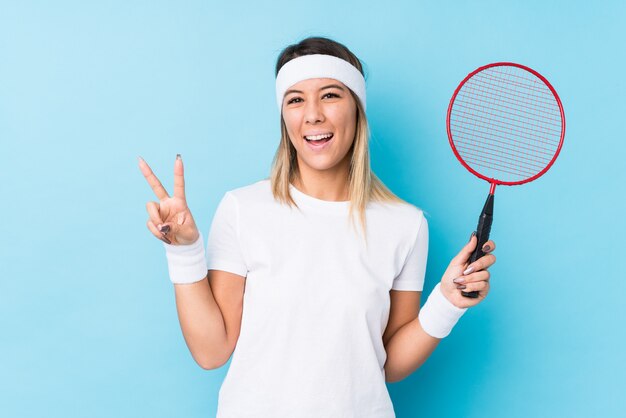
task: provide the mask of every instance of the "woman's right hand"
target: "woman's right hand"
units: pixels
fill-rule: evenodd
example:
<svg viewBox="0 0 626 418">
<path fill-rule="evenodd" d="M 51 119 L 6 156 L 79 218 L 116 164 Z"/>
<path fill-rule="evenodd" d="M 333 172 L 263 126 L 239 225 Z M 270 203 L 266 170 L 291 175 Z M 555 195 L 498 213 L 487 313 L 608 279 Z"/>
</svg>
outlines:
<svg viewBox="0 0 626 418">
<path fill-rule="evenodd" d="M 178 153 L 174 167 L 174 196 L 170 197 L 161 183 L 144 160 L 139 156 L 139 166 L 142 173 L 150 185 L 160 202 L 151 201 L 146 204 L 147 211 L 149 215 L 147 226 L 154 236 L 168 244 L 179 245 L 186 245 L 194 243 L 199 237 L 199 231 L 187 205 L 185 193 L 183 161 Z"/>
</svg>

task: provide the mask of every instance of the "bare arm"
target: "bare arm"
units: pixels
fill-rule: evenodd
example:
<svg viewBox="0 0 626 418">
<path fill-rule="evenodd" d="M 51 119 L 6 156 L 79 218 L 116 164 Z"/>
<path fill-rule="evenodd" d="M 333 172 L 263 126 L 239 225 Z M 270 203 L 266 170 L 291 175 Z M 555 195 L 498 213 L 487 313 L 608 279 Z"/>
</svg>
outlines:
<svg viewBox="0 0 626 418">
<path fill-rule="evenodd" d="M 384 367 L 386 382 L 396 382 L 402 380 L 422 365 L 434 350 L 440 340 L 425 333 L 419 325 L 418 316 L 422 291 L 404 291 L 390 290 L 390 297 L 391 304 L 389 320 L 383 338 L 387 354 L 387 359 Z"/>
<path fill-rule="evenodd" d="M 178 284 L 174 285 L 179 322 L 187 345 L 195 361 L 204 369 L 214 369 L 220 367 L 227 362 L 234 350 L 240 331 L 243 303 L 244 277 L 224 271 L 209 270 L 207 277 L 198 282 L 190 284 Z"/>
<path fill-rule="evenodd" d="M 404 379 L 422 365 L 435 349 L 441 340 L 431 336 L 421 328 L 418 317 L 411 321 L 400 328 L 389 341 L 386 346 L 387 356 L 387 360 L 385 364 L 385 374 L 387 382 L 397 382 Z"/>
<path fill-rule="evenodd" d="M 226 363 L 233 351 L 238 339 L 241 322 L 245 277 L 219 270 L 208 270 L 207 274 L 202 280 L 190 283 L 186 279 L 193 277 L 178 277 L 174 283 L 176 303 L 180 325 L 186 342 L 195 361 L 203 368 L 210 369 L 219 367 Z M 155 237 L 163 241 L 168 245 L 187 245 L 198 241 L 199 233 L 186 201 L 183 163 L 179 154 L 174 165 L 174 196 L 170 197 L 160 181 L 145 161 L 139 157 L 139 167 L 160 202 L 148 202 L 146 206 L 149 214 L 148 227 Z M 199 271 L 195 271 L 196 277 L 204 273 L 202 265 Z"/>
</svg>

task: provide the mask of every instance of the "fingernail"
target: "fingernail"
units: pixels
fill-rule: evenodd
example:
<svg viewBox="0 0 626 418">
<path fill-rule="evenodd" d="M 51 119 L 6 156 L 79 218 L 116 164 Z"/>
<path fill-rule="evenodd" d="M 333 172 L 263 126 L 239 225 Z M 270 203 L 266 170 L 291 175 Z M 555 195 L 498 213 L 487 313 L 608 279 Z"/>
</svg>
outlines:
<svg viewBox="0 0 626 418">
<path fill-rule="evenodd" d="M 170 231 L 170 226 L 168 225 L 163 225 L 160 229 L 161 233 L 166 234 Z"/>
<path fill-rule="evenodd" d="M 474 266 L 471 266 L 467 268 L 463 273 L 465 275 L 467 275 L 473 272 L 474 270 Z"/>
<path fill-rule="evenodd" d="M 176 159 L 181 160 L 182 159 L 180 154 L 177 154 Z"/>
<path fill-rule="evenodd" d="M 466 288 L 466 285 L 461 285 L 456 287 L 458 288 L 456 289 L 460 289 L 461 290 Z"/>
<path fill-rule="evenodd" d="M 458 277 L 460 278 L 456 278 L 452 281 L 455 283 L 464 283 L 465 281 L 466 280 L 462 277 Z"/>
<path fill-rule="evenodd" d="M 171 241 L 166 237 L 161 237 L 161 241 L 162 240 L 168 244 L 171 244 Z"/>
<path fill-rule="evenodd" d="M 473 231 L 469 238 L 468 242 L 471 241 L 472 237 L 476 234 L 476 231 Z"/>
<path fill-rule="evenodd" d="M 140 163 L 144 161 L 142 157 L 140 156 L 138 156 L 138 160 Z"/>
<path fill-rule="evenodd" d="M 486 246 L 485 244 L 482 248 L 483 252 L 486 252 L 490 250 L 491 248 L 490 246 L 486 244 Z"/>
</svg>

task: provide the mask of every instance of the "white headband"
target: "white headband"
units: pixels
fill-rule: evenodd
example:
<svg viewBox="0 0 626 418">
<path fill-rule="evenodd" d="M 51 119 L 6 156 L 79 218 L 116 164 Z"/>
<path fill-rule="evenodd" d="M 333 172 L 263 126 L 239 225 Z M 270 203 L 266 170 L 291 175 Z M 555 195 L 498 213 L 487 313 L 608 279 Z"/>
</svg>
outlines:
<svg viewBox="0 0 626 418">
<path fill-rule="evenodd" d="M 354 92 L 360 100 L 364 111 L 366 107 L 366 98 L 365 81 L 363 76 L 358 69 L 343 59 L 329 55 L 317 54 L 301 56 L 291 60 L 285 64 L 279 71 L 276 78 L 276 97 L 279 113 L 281 112 L 284 95 L 288 88 L 303 80 L 314 78 L 332 78 L 341 82 Z"/>
</svg>

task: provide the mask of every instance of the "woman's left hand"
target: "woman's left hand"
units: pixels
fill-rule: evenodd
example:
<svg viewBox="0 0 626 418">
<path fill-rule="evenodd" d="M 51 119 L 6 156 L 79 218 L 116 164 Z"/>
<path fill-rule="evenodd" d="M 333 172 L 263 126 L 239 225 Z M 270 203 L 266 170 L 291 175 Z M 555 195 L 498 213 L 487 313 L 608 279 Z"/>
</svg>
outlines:
<svg viewBox="0 0 626 418">
<path fill-rule="evenodd" d="M 451 303 L 460 308 L 466 308 L 474 306 L 484 300 L 489 291 L 489 286 L 490 274 L 487 268 L 494 264 L 496 260 L 495 255 L 491 254 L 495 248 L 495 243 L 489 239 L 483 246 L 483 252 L 487 254 L 478 259 L 474 262 L 470 264 L 469 259 L 475 248 L 477 243 L 477 237 L 472 235 L 469 242 L 451 261 L 441 280 L 441 290 L 444 295 Z M 474 298 L 463 296 L 461 292 L 470 292 L 473 291 L 478 291 L 478 297 Z"/>
</svg>

